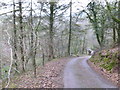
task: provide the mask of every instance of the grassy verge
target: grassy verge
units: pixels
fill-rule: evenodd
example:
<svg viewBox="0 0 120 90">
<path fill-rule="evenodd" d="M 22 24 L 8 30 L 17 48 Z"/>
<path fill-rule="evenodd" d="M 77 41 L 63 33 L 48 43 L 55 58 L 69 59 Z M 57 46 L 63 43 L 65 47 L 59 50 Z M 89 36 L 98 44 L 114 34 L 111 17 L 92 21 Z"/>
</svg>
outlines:
<svg viewBox="0 0 120 90">
<path fill-rule="evenodd" d="M 98 52 L 93 56 L 92 57 L 90 60 L 92 62 L 96 65 L 100 67 L 105 69 L 106 70 L 110 72 L 115 72 L 117 70 L 118 66 L 118 49 L 114 48 L 116 49 L 103 50 L 99 52 Z"/>
<path fill-rule="evenodd" d="M 118 69 L 119 71 L 118 59 L 119 55 L 118 57 L 119 51 L 118 53 L 118 48 L 112 48 L 114 49 L 103 50 L 96 53 L 94 54 L 96 55 L 92 56 L 88 63 L 89 63 L 90 66 L 97 72 L 104 77 L 106 78 L 104 79 L 106 79 L 114 84 L 114 85 L 119 86 L 120 86 L 119 79 L 119 75 L 118 71 L 119 73 Z"/>
</svg>

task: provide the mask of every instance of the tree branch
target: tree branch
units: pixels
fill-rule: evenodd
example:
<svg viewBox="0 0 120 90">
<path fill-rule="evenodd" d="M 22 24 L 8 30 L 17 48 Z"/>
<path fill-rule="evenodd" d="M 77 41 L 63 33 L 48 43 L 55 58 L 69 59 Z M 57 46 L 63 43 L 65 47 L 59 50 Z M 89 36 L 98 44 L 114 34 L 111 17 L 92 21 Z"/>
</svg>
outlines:
<svg viewBox="0 0 120 90">
<path fill-rule="evenodd" d="M 116 23 L 120 23 L 120 19 L 119 19 L 115 17 L 114 16 L 111 11 L 111 8 L 107 0 L 105 0 L 107 7 L 108 10 L 112 18 Z"/>
</svg>

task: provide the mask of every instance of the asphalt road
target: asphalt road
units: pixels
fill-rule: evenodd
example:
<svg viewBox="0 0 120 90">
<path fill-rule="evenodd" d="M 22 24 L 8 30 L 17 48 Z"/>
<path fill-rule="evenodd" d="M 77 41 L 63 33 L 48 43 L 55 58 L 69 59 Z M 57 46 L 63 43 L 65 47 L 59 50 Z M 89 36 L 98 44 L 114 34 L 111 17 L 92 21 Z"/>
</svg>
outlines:
<svg viewBox="0 0 120 90">
<path fill-rule="evenodd" d="M 65 70 L 64 71 L 64 88 L 116 88 L 116 86 L 112 85 L 113 84 L 105 80 L 101 77 L 95 72 L 93 71 L 87 63 L 87 60 L 91 57 L 89 56 L 83 56 L 85 57 L 80 57 L 72 59 L 71 60 L 66 66 Z"/>
</svg>

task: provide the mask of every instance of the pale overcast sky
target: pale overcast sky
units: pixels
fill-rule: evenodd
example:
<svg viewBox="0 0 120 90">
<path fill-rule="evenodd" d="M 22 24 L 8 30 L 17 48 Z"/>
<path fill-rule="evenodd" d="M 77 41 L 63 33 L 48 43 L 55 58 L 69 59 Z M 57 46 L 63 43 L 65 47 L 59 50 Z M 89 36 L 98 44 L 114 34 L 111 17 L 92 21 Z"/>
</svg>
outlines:
<svg viewBox="0 0 120 90">
<path fill-rule="evenodd" d="M 91 0 L 74 0 L 72 1 L 73 3 L 76 2 L 76 4 L 74 4 L 72 9 L 73 11 L 73 12 L 77 10 L 77 8 L 81 8 L 86 6 Z M 14 8 L 10 7 L 12 8 L 7 9 L 9 8 L 3 9 L 5 10 L 1 9 L 0 10 L 0 14 L 7 12 L 12 10 Z M 70 2 L 70 0 L 60 0 L 59 4 L 60 2 L 60 4 L 65 3 L 63 4 L 67 3 L 66 4 Z M 10 3 L 9 4 L 11 3 L 11 5 L 13 0 L 0 0 L 0 2 Z M 32 0 L 23 0 L 24 1 L 28 2 Z M 48 0 L 40 0 L 38 1 L 50 1 Z M 33 2 L 37 2 L 38 0 L 34 0 L 33 1 Z M 15 2 L 18 2 L 20 0 L 15 0 Z M 78 2 L 79 2 L 79 3 L 78 4 Z"/>
<path fill-rule="evenodd" d="M 76 2 L 73 6 L 72 11 L 75 12 L 77 11 L 77 8 L 82 9 L 84 8 L 82 7 L 84 7 L 92 0 L 72 0 L 73 4 L 75 2 Z M 12 7 L 8 9 L 8 6 L 6 9 L 2 9 L 1 7 L 0 12 L 0 14 L 10 11 L 13 9 Z M 13 0 L 0 0 L 0 2 L 10 3 L 9 4 L 11 3 L 11 5 Z M 71 0 L 59 0 L 62 5 L 62 3 L 69 3 Z M 33 2 L 42 1 L 46 2 L 44 1 L 51 1 L 49 0 L 33 0 Z M 32 0 L 22 0 L 28 2 Z M 15 0 L 15 2 L 18 2 L 20 0 Z M 106 0 L 98 0 L 104 2 Z M 107 0 L 110 1 L 115 1 L 113 0 Z M 53 1 L 54 0 L 52 0 L 52 1 Z M 58 0 L 57 0 L 57 1 L 58 1 Z"/>
</svg>

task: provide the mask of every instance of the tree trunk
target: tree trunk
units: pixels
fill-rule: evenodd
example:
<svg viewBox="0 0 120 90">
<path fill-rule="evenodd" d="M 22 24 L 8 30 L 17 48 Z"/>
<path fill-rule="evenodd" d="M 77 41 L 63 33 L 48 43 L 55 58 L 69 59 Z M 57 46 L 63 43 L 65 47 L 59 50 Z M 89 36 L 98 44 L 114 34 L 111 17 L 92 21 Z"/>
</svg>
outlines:
<svg viewBox="0 0 120 90">
<path fill-rule="evenodd" d="M 45 61 L 45 57 L 43 49 L 42 50 L 42 59 L 43 59 L 42 63 L 43 67 L 45 62 L 43 61 Z"/>
<path fill-rule="evenodd" d="M 22 71 L 25 72 L 24 61 L 25 61 L 24 54 L 24 47 L 23 42 L 24 38 L 23 33 L 23 27 L 22 22 L 23 24 L 22 19 L 22 4 L 21 0 L 19 0 L 19 12 L 20 10 L 19 16 L 20 30 L 20 38 L 19 36 L 20 40 L 20 51 L 21 55 L 22 67 Z"/>
<path fill-rule="evenodd" d="M 71 50 L 71 29 L 72 17 L 72 0 L 70 2 L 70 19 L 69 32 L 68 45 L 68 54 L 69 56 L 71 52 L 70 48 Z"/>
<path fill-rule="evenodd" d="M 36 79 L 36 62 L 35 58 L 36 60 L 36 56 L 37 42 L 37 32 L 35 30 L 35 35 L 36 39 L 35 42 L 35 46 L 34 43 L 34 36 L 33 23 L 32 10 L 32 0 L 31 1 L 31 10 L 30 14 L 31 20 L 30 20 L 31 34 L 31 45 L 30 43 L 31 47 L 31 51 L 30 54 L 31 52 L 30 56 L 31 54 L 30 58 L 31 56 L 33 66 L 34 76 Z"/>
<path fill-rule="evenodd" d="M 118 24 L 117 34 L 118 32 L 118 45 L 120 45 L 120 22 Z M 120 0 L 118 3 L 118 19 L 120 20 Z"/>
<path fill-rule="evenodd" d="M 100 46 L 101 48 L 102 46 L 100 38 L 100 34 L 99 36 L 98 32 L 99 34 L 97 25 L 95 25 L 94 29 L 95 27 L 95 32 L 98 43 Z M 98 23 L 93 23 L 95 24 L 97 24 Z"/>
<path fill-rule="evenodd" d="M 82 54 L 84 54 L 85 48 L 85 40 L 86 38 L 84 36 L 83 41 L 82 52 Z"/>
<path fill-rule="evenodd" d="M 95 10 L 93 9 L 94 22 L 93 22 L 95 30 L 96 37 L 98 42 L 100 46 L 101 47 L 102 47 L 101 40 L 100 41 L 100 36 L 98 28 L 98 24 L 97 17 Z"/>
<path fill-rule="evenodd" d="M 13 53 L 13 58 L 15 62 L 16 70 L 18 70 L 17 59 L 17 33 L 15 21 L 16 21 L 15 10 L 15 1 L 13 0 L 13 51 L 12 49 Z"/>
<path fill-rule="evenodd" d="M 113 40 L 115 46 L 116 40 L 116 31 L 115 22 L 113 22 Z"/>
<path fill-rule="evenodd" d="M 54 31 L 53 33 L 53 28 L 54 16 L 54 12 L 53 14 L 54 10 L 54 2 L 50 2 L 50 27 L 49 34 L 50 38 L 48 39 L 50 39 L 49 44 L 49 60 L 52 60 L 54 57 L 53 42 L 53 35 Z"/>
<path fill-rule="evenodd" d="M 120 22 L 118 24 L 118 31 L 117 29 L 118 33 L 118 67 L 120 67 Z M 120 0 L 118 3 L 118 19 L 120 20 Z M 120 68 L 118 68 L 118 77 L 120 77 Z M 120 78 L 118 81 L 118 85 L 120 85 Z"/>
<path fill-rule="evenodd" d="M 101 40 L 101 48 L 105 47 L 104 46 L 105 38 L 105 29 L 104 31 L 105 25 L 104 27 L 105 23 L 106 22 L 102 22 L 101 26 L 102 24 L 101 31 L 101 36 L 100 34 L 101 38 L 100 36 Z"/>
<path fill-rule="evenodd" d="M 37 50 L 37 46 L 38 38 L 37 31 L 35 31 L 35 36 L 36 36 L 34 48 L 33 52 L 34 50 L 33 55 L 33 60 L 34 72 L 34 76 L 36 79 L 36 58 Z"/>
<path fill-rule="evenodd" d="M 106 1 L 107 7 L 112 18 L 118 25 L 117 32 L 118 36 L 117 43 L 120 47 L 120 1 L 118 1 L 118 18 L 115 17 L 111 12 L 111 7 L 110 7 L 108 2 L 107 1 L 107 0 Z"/>
</svg>

